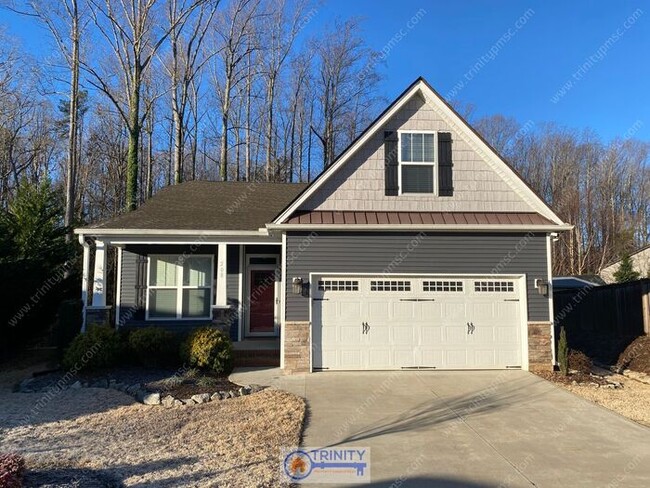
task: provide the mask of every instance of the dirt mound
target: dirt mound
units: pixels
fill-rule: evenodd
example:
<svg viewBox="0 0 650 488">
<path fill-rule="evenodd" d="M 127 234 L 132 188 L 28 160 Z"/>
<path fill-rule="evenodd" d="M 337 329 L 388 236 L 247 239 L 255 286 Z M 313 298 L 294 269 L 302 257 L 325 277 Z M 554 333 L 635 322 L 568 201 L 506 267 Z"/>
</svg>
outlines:
<svg viewBox="0 0 650 488">
<path fill-rule="evenodd" d="M 620 356 L 616 365 L 619 371 L 627 369 L 643 373 L 650 374 L 650 336 L 640 336 L 631 343 L 628 346 Z"/>
<path fill-rule="evenodd" d="M 569 356 L 568 360 L 569 364 L 569 369 L 574 370 L 587 375 L 591 373 L 593 364 L 591 359 L 585 354 L 581 351 L 575 350 L 571 350 Z"/>
</svg>

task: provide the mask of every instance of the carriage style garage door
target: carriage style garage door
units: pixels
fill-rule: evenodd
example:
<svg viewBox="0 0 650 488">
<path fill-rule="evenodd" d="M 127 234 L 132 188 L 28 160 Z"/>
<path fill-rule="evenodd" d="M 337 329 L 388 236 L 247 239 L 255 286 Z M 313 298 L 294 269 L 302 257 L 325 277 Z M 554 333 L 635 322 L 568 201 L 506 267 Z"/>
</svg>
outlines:
<svg viewBox="0 0 650 488">
<path fill-rule="evenodd" d="M 396 276 L 342 276 L 324 275 L 312 277 L 312 340 L 314 369 L 345 370 L 380 370 L 410 368 L 463 369 L 496 369 L 522 366 L 522 279 L 510 277 Z"/>
</svg>

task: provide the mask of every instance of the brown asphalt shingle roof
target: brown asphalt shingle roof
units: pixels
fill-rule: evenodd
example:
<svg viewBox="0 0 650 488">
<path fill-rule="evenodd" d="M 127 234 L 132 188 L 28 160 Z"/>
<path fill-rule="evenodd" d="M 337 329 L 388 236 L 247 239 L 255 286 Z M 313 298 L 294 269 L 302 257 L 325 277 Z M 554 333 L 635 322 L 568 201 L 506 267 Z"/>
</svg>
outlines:
<svg viewBox="0 0 650 488">
<path fill-rule="evenodd" d="M 86 229 L 119 229 L 132 230 L 136 229 L 185 230 L 257 230 L 273 220 L 308 185 L 303 183 L 228 182 L 192 181 L 164 188 L 134 211 L 123 214 L 103 222 L 91 225 Z"/>
</svg>

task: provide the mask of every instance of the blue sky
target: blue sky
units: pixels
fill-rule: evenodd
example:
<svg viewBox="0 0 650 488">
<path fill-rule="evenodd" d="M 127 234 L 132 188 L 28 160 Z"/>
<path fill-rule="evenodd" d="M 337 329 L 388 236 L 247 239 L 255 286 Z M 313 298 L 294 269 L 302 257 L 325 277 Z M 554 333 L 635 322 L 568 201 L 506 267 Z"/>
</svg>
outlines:
<svg viewBox="0 0 650 488">
<path fill-rule="evenodd" d="M 630 127 L 638 127 L 633 136 L 650 141 L 650 2 L 562 1 L 416 1 L 330 0 L 323 4 L 313 22 L 315 29 L 337 17 L 362 16 L 365 20 L 362 34 L 372 48 L 379 50 L 392 46 L 382 69 L 384 77 L 381 87 L 383 94 L 391 100 L 419 75 L 423 76 L 445 97 L 462 81 L 466 84 L 455 96 L 461 101 L 475 104 L 477 116 L 499 113 L 517 118 L 523 123 L 530 120 L 536 123 L 549 121 L 575 128 L 591 127 L 605 140 L 630 134 Z M 570 79 L 574 85 L 555 103 L 551 100 Z M 420 21 L 409 29 L 406 23 L 419 12 Z M 389 42 L 401 30 L 407 34 L 398 42 Z M 523 15 L 527 19 L 518 30 L 514 25 Z M 585 68 L 579 69 L 591 55 L 592 59 Z M 514 34 L 505 42 L 503 38 L 509 31 Z M 478 61 L 480 69 L 469 72 Z M 634 22 L 624 24 L 634 14 Z M 487 63 L 479 62 L 482 56 Z"/>
<path fill-rule="evenodd" d="M 381 94 L 391 100 L 419 76 L 423 76 L 444 96 L 451 96 L 476 107 L 475 117 L 499 113 L 517 118 L 521 122 L 552 122 L 579 129 L 590 127 L 606 141 L 617 136 L 631 136 L 650 141 L 650 3 L 626 1 L 481 1 L 477 0 L 431 1 L 325 0 L 316 7 L 317 12 L 305 30 L 306 34 L 322 29 L 336 19 L 358 16 L 364 19 L 361 35 L 372 48 L 387 53 L 380 69 L 384 77 L 380 86 Z M 20 18 L 5 11 L 0 11 L 0 22 L 36 56 L 45 56 L 50 45 L 45 31 L 30 20 Z"/>
</svg>

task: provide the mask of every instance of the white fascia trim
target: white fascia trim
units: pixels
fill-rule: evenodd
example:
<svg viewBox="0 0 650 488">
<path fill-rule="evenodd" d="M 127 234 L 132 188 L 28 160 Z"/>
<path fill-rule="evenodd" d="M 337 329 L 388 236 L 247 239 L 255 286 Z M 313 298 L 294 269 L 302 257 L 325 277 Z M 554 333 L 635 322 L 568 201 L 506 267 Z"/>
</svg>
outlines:
<svg viewBox="0 0 650 488">
<path fill-rule="evenodd" d="M 340 169 L 352 155 L 366 143 L 372 137 L 378 129 L 385 125 L 388 120 L 403 107 L 406 102 L 416 93 L 420 90 L 421 82 L 416 84 L 399 100 L 394 105 L 394 106 L 375 122 L 374 126 L 369 130 L 342 154 L 334 164 L 328 168 L 324 174 L 308 188 L 302 195 L 273 221 L 273 224 L 280 224 L 285 220 L 298 208 L 319 188 L 328 180 L 330 176 Z"/>
<path fill-rule="evenodd" d="M 192 236 L 196 237 L 207 236 L 241 236 L 245 237 L 256 236 L 268 236 L 268 231 L 264 228 L 249 231 L 245 230 L 238 231 L 222 230 L 191 230 L 169 229 L 103 229 L 79 228 L 74 230 L 74 234 L 83 235 L 99 236 L 108 235 L 133 236 Z"/>
<path fill-rule="evenodd" d="M 398 226 L 387 224 L 368 225 L 358 224 L 351 225 L 341 224 L 268 224 L 269 230 L 296 231 L 307 230 L 320 231 L 371 231 L 376 230 L 390 232 L 427 231 L 443 231 L 460 232 L 464 231 L 487 232 L 503 231 L 520 232 L 546 232 L 570 230 L 574 227 L 568 224 L 558 225 L 531 225 L 525 226 L 500 224 L 502 225 L 450 225 L 446 224 L 434 225 L 402 225 Z"/>
</svg>

